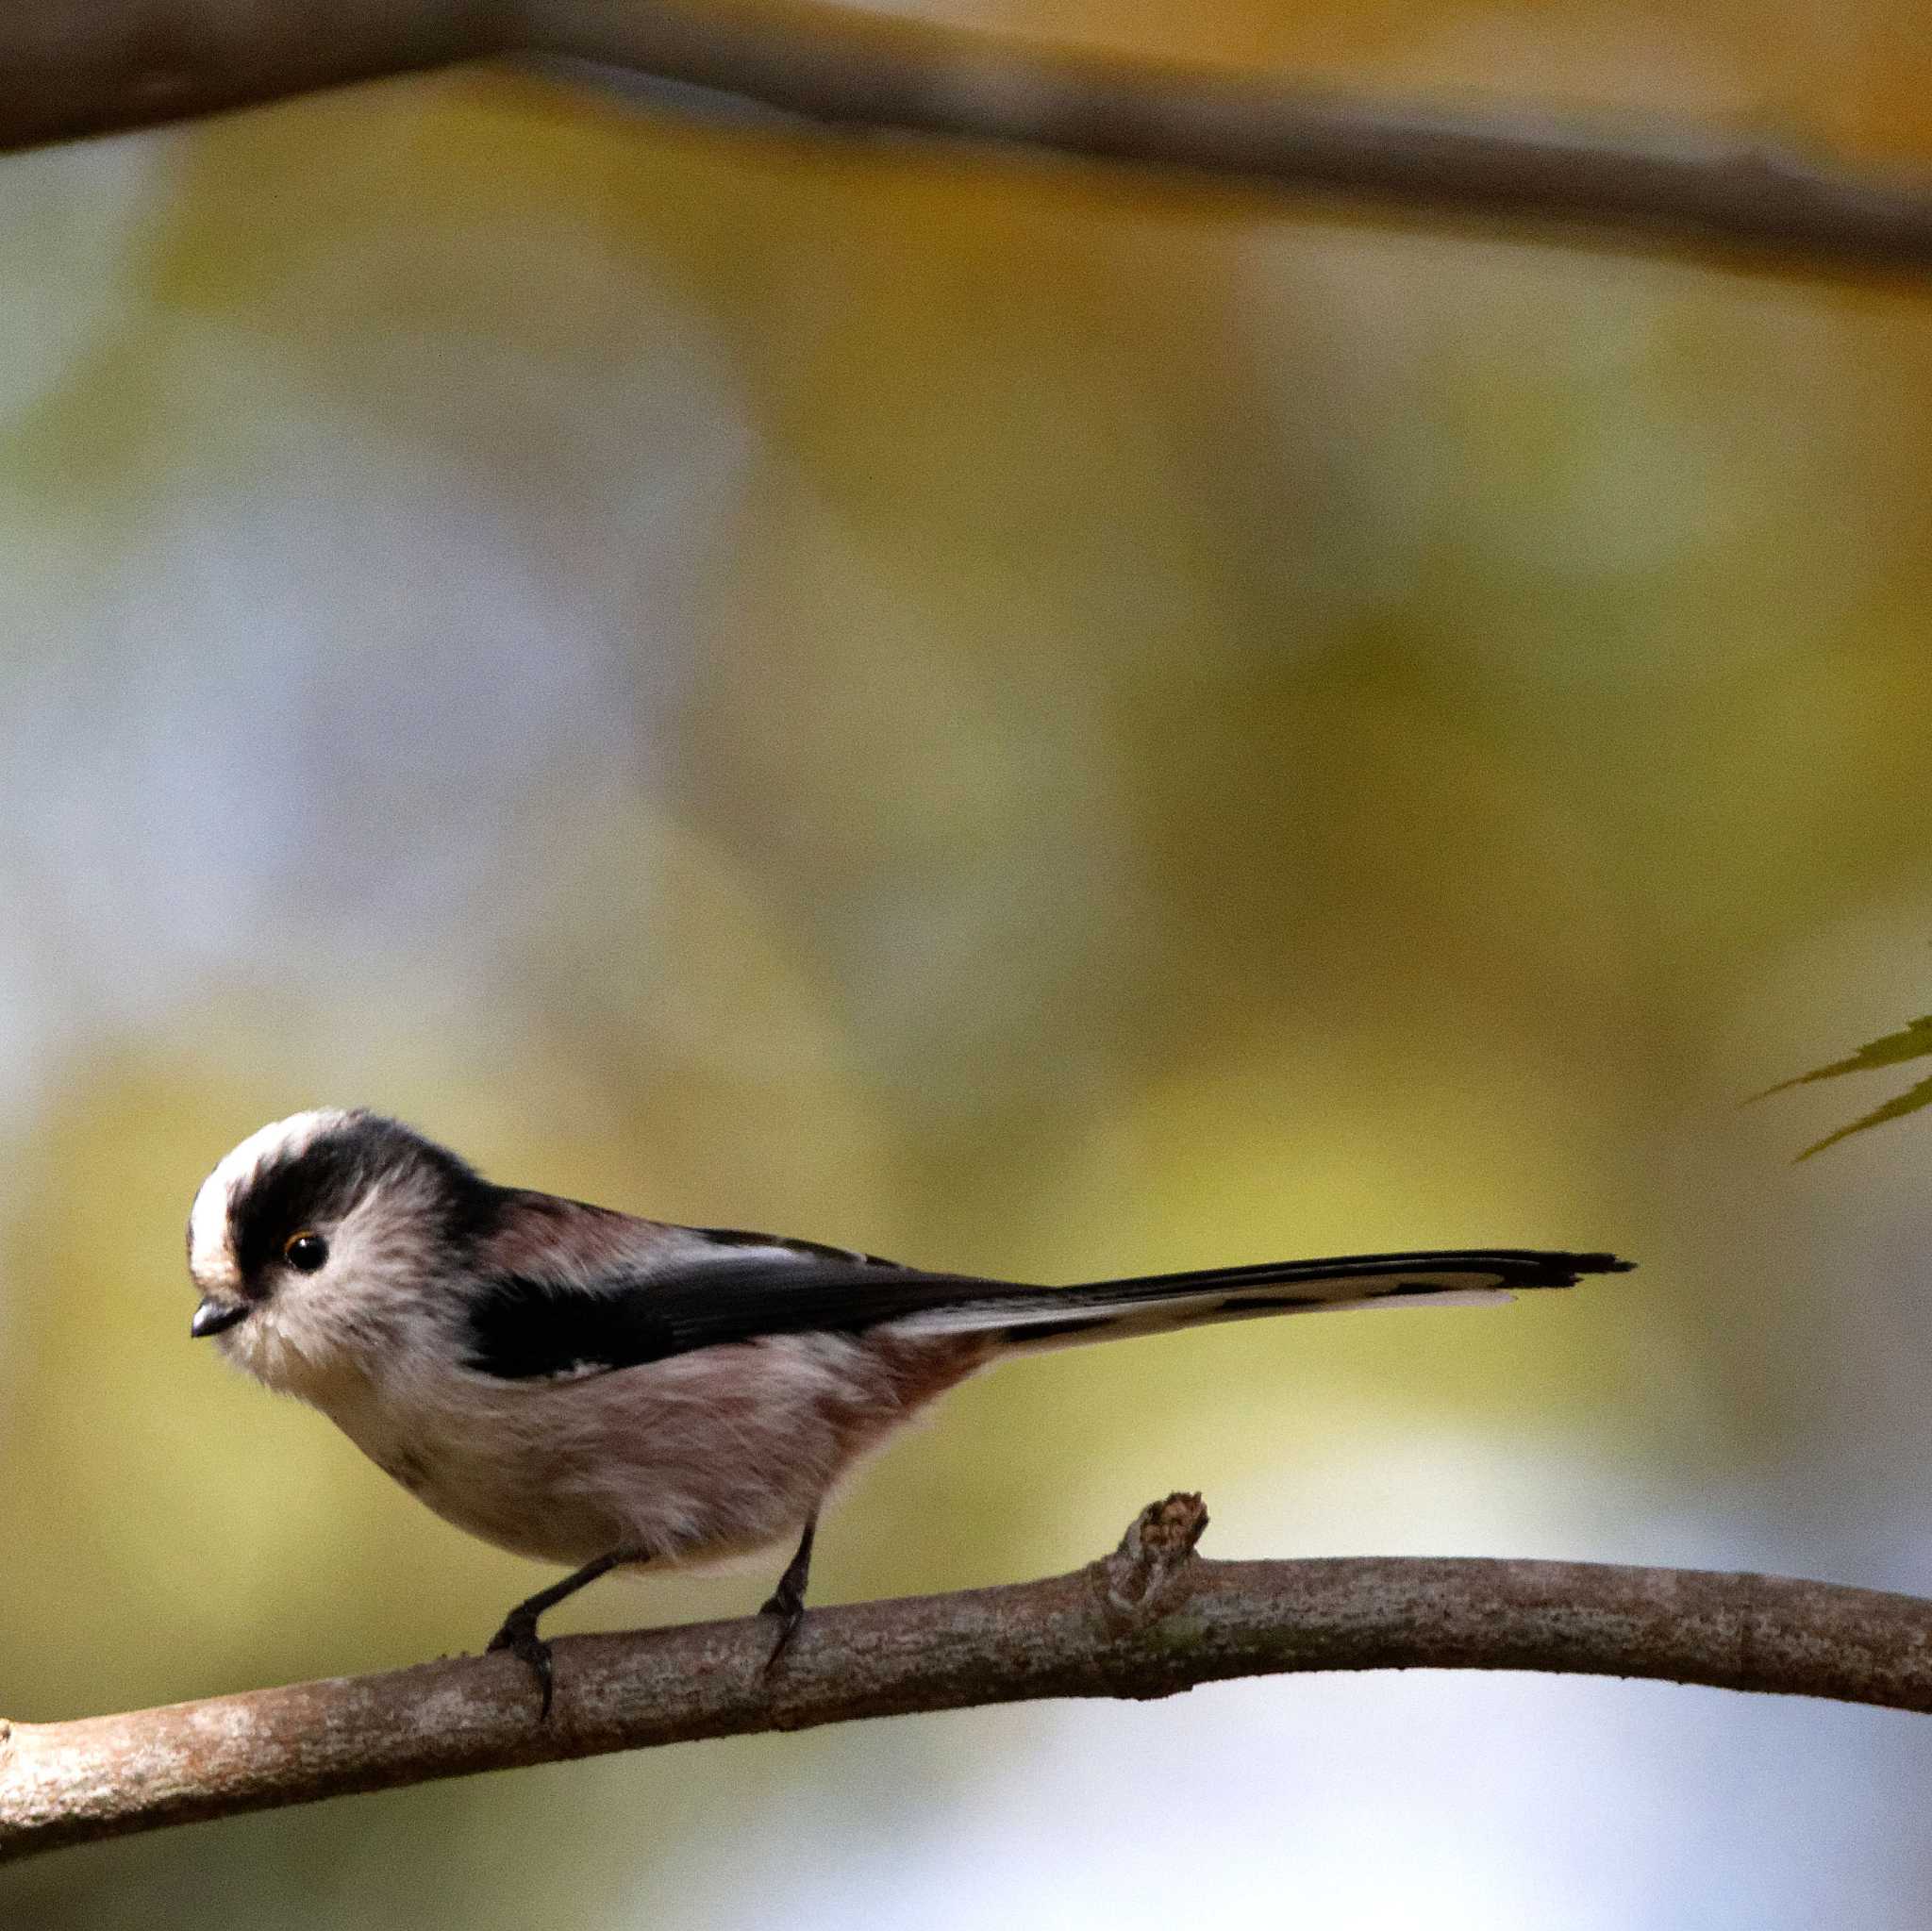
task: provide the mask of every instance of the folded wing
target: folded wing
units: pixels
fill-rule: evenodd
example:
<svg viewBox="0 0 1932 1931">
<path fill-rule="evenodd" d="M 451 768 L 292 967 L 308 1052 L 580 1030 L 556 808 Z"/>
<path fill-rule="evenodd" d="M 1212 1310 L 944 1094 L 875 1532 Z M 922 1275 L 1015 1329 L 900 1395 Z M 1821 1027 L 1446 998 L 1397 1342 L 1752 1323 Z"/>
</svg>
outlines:
<svg viewBox="0 0 1932 1931">
<path fill-rule="evenodd" d="M 824 1246 L 724 1230 L 664 1230 L 672 1240 L 643 1263 L 622 1262 L 556 1279 L 522 1269 L 492 1274 L 468 1311 L 468 1362 L 479 1373 L 508 1380 L 582 1376 L 647 1364 L 698 1350 L 808 1332 L 983 1336 L 1006 1347 L 1031 1349 L 1273 1314 L 1422 1302 L 1505 1300 L 1518 1290 L 1570 1287 L 1585 1274 L 1623 1271 L 1629 1265 L 1608 1255 L 1512 1250 L 1461 1250 L 1297 1260 L 1050 1288 L 921 1271 Z"/>
</svg>

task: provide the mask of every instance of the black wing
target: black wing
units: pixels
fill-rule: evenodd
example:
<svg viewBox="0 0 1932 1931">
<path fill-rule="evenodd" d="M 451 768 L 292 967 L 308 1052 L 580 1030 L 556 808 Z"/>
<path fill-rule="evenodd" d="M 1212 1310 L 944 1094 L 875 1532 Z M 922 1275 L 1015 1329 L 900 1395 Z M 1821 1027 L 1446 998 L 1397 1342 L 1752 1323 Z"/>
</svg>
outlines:
<svg viewBox="0 0 1932 1931">
<path fill-rule="evenodd" d="M 577 1375 L 644 1364 L 711 1346 L 807 1330 L 853 1334 L 910 1315 L 999 1295 L 1032 1291 L 958 1276 L 933 1275 L 835 1250 L 771 1241 L 764 1253 L 730 1253 L 636 1273 L 616 1273 L 589 1285 L 567 1285 L 522 1274 L 499 1274 L 489 1281 L 469 1311 L 468 1365 L 493 1377 L 511 1380 Z"/>
<path fill-rule="evenodd" d="M 1275 1262 L 1051 1289 L 909 1269 L 834 1248 L 733 1232 L 694 1230 L 692 1247 L 675 1258 L 571 1286 L 513 1272 L 492 1277 L 470 1308 L 468 1363 L 484 1373 L 510 1380 L 584 1375 L 649 1363 L 699 1349 L 803 1331 L 851 1335 L 921 1315 L 944 1317 L 933 1326 L 1032 1340 L 1099 1328 L 1162 1303 L 1194 1307 L 1196 1320 L 1326 1307 L 1382 1298 L 1410 1299 L 1572 1285 L 1584 1273 L 1622 1271 L 1627 1265 L 1607 1255 L 1510 1250 L 1458 1251 Z"/>
</svg>

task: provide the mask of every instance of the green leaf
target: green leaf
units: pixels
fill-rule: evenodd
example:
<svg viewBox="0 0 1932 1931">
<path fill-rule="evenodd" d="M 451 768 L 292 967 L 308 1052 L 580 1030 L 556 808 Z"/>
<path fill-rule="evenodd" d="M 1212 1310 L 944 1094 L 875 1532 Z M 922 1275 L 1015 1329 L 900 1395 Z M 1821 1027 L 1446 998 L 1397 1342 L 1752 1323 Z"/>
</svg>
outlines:
<svg viewBox="0 0 1932 1931">
<path fill-rule="evenodd" d="M 1850 1056 L 1781 1082 L 1752 1097 L 1758 1100 L 1807 1083 L 1902 1063 L 1932 1055 L 1932 1014 L 1911 1020 L 1904 1029 L 1861 1045 Z M 1802 1160 L 1856 1133 L 1932 1105 L 1932 1075 L 1804 1150 L 1796 1158 Z"/>
<path fill-rule="evenodd" d="M 1758 1100 L 1800 1085 L 1860 1071 L 1871 1070 L 1932 1055 L 1932 1014 L 1912 1020 L 1902 1030 L 1859 1046 L 1852 1056 L 1783 1081 L 1751 1097 Z"/>
<path fill-rule="evenodd" d="M 1853 1134 L 1893 1119 L 1899 1118 L 1932 1104 L 1932 1075 L 1928 1075 L 1903 1093 L 1807 1147 L 1795 1157 L 1800 1160 L 1806 1159 Z M 1932 1051 L 1932 1046 L 1921 1050 Z"/>
</svg>

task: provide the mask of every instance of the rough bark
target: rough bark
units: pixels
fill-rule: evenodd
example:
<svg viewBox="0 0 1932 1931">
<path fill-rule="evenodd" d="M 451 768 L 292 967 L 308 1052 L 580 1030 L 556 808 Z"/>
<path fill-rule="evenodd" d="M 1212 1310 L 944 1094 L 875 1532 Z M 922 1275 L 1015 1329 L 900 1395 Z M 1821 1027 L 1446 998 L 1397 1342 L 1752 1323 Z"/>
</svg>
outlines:
<svg viewBox="0 0 1932 1931">
<path fill-rule="evenodd" d="M 1932 1711 L 1932 1602 L 1812 1581 L 1732 1573 L 1509 1559 L 1368 1558 L 1220 1563 L 1191 1554 L 1207 1518 L 1198 1496 L 1174 1495 L 1142 1512 L 1112 1556 L 1070 1574 L 1031 1584 L 811 1611 L 780 1668 L 765 1676 L 773 1628 L 758 1619 L 558 1640 L 555 1713 L 540 1723 L 532 1672 L 509 1656 L 456 1658 L 375 1676 L 321 1681 L 64 1723 L 0 1725 L 0 1861 L 65 1844 L 429 1779 L 702 1739 L 1053 1696 L 1165 1697 L 1207 1682 L 1269 1673 L 1405 1668 L 1481 1669 L 1618 1675 L 1824 1698 L 1913 1711 Z"/>
</svg>

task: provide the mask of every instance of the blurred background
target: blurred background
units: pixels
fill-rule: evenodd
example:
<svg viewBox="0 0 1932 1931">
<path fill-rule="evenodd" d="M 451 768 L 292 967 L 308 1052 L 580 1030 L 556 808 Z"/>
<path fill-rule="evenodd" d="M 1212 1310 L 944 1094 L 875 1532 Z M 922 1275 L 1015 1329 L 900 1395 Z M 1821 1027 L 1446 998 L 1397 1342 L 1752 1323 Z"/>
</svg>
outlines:
<svg viewBox="0 0 1932 1931">
<path fill-rule="evenodd" d="M 1931 291 L 1763 275 L 1391 224 L 1117 173 L 901 154 L 682 123 L 526 73 L 399 82 L 0 165 L 0 1711 L 48 1720 L 479 1648 L 510 1601 L 550 1578 L 436 1522 L 311 1412 L 273 1401 L 190 1342 L 180 1227 L 206 1169 L 258 1123 L 321 1102 L 396 1111 L 505 1177 L 676 1219 L 780 1228 L 927 1263 L 1051 1280 L 1321 1252 L 1474 1242 L 1617 1247 L 1642 1271 L 1507 1309 L 1251 1325 L 1018 1364 L 964 1390 L 862 1479 L 821 1540 L 819 1601 L 1017 1579 L 1085 1562 L 1171 1487 L 1207 1491 L 1211 1555 L 1474 1553 L 1762 1568 L 1932 1592 L 1928 1122 L 1907 1120 L 1794 1168 L 1790 1155 L 1888 1091 L 1882 1081 L 1740 1101 L 1932 1006 Z M 1235 1683 L 1153 1706 L 1040 1706 L 692 1747 L 347 1801 L 70 1853 L 0 1873 L 0 1917 L 14 1925 L 846 1926 L 1924 1924 L 1932 1725 L 1907 1716 L 1619 1682 L 1422 1674 Z M 1479 106 L 1515 101 L 1819 139 L 1880 166 L 1932 151 L 1932 44 L 1902 4 L 1507 5 L 954 0 L 957 21 Z M 764 1574 L 591 1591 L 557 1628 L 750 1611 Z"/>
</svg>

